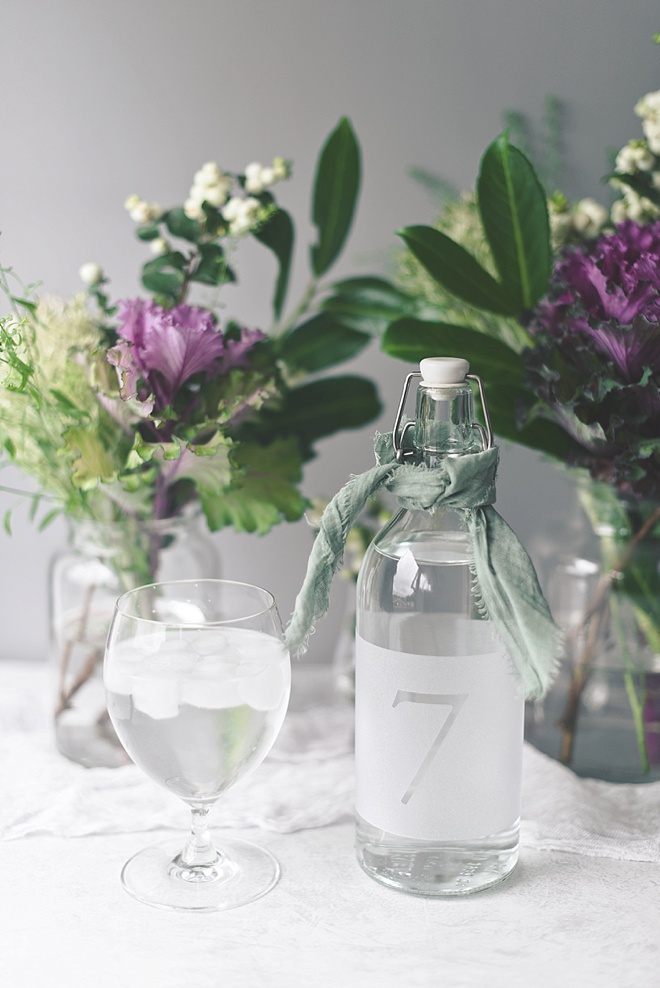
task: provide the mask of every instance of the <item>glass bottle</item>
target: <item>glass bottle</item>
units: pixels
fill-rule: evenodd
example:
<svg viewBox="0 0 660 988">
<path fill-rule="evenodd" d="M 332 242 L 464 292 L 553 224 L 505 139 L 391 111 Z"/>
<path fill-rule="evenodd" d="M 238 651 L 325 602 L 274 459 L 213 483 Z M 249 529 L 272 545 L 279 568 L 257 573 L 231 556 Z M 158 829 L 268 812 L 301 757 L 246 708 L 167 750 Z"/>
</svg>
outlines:
<svg viewBox="0 0 660 988">
<path fill-rule="evenodd" d="M 469 538 L 458 514 L 442 507 L 434 513 L 401 509 L 376 537 L 367 552 L 358 578 L 356 645 L 356 848 L 359 864 L 374 879 L 404 891 L 433 896 L 460 895 L 489 887 L 504 879 L 515 866 L 518 855 L 524 701 L 510 671 L 509 662 L 479 604 L 471 571 Z M 475 423 L 473 393 L 466 377 L 469 366 L 463 359 L 430 358 L 421 362 L 421 375 L 409 375 L 395 426 L 395 449 L 412 433 L 413 450 L 397 454 L 434 468 L 446 457 L 468 456 L 493 443 L 484 402 L 488 432 Z M 415 423 L 408 422 L 399 438 L 398 427 L 410 379 L 419 376 Z"/>
<path fill-rule="evenodd" d="M 216 551 L 209 537 L 200 531 L 196 513 L 139 523 L 128 517 L 121 521 L 103 522 L 87 519 L 70 519 L 70 545 L 54 557 L 49 572 L 50 647 L 55 681 L 54 729 L 56 745 L 61 754 L 87 767 L 117 767 L 128 760 L 108 717 L 102 679 L 103 652 L 108 629 L 117 597 L 129 589 L 156 580 L 217 577 L 219 568 Z"/>
</svg>

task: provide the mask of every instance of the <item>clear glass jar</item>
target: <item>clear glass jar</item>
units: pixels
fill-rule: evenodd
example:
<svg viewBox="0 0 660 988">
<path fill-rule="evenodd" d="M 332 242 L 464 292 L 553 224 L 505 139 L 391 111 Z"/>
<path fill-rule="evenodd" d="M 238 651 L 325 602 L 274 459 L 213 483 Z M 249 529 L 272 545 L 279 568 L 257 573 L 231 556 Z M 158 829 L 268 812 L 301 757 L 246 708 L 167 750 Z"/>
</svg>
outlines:
<svg viewBox="0 0 660 988">
<path fill-rule="evenodd" d="M 547 562 L 547 598 L 556 620 L 565 632 L 565 655 L 560 673 L 545 698 L 527 705 L 525 730 L 527 739 L 541 751 L 569 766 L 577 775 L 633 784 L 660 780 L 660 507 L 657 503 L 625 501 L 603 485 L 585 480 L 578 483 L 577 496 L 583 511 L 571 548 L 565 546 Z"/>
<path fill-rule="evenodd" d="M 202 531 L 199 515 L 182 516 L 139 524 L 130 519 L 112 523 L 70 519 L 70 542 L 68 548 L 53 559 L 49 575 L 50 646 L 55 685 L 54 729 L 57 747 L 63 755 L 87 767 L 116 767 L 128 760 L 107 715 L 102 678 L 102 666 L 106 635 L 117 597 L 133 587 L 157 580 L 219 576 L 219 561 L 209 533 Z"/>
</svg>

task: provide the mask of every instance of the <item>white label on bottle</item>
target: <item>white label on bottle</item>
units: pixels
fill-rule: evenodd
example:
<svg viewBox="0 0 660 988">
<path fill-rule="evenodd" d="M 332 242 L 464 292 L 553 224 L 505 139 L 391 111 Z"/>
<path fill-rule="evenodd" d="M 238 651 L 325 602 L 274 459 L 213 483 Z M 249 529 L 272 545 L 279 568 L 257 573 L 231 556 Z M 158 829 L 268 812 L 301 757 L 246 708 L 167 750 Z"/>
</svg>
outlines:
<svg viewBox="0 0 660 988">
<path fill-rule="evenodd" d="M 520 815 L 524 699 L 518 693 L 505 656 L 501 650 L 474 655 L 436 656 L 402 653 L 376 646 L 356 637 L 356 811 L 373 827 L 398 835 L 423 840 L 476 840 L 513 827 Z"/>
</svg>

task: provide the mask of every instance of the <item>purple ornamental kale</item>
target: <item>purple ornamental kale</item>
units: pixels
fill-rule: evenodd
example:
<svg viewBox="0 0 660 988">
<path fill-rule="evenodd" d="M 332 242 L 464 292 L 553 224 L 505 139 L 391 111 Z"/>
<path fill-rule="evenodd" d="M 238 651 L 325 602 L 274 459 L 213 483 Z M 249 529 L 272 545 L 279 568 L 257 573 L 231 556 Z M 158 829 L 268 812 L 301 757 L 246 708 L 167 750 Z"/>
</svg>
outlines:
<svg viewBox="0 0 660 988">
<path fill-rule="evenodd" d="M 257 330 L 242 329 L 238 339 L 226 338 L 217 327 L 211 314 L 203 308 L 181 304 L 168 309 L 138 298 L 119 302 L 119 324 L 116 328 L 121 340 L 108 353 L 108 361 L 117 367 L 121 383 L 121 396 L 126 399 L 136 397 L 144 402 L 152 394 L 155 411 L 160 411 L 172 404 L 182 387 L 195 375 L 203 373 L 208 381 L 223 375 L 233 368 L 246 366 L 248 352 L 254 344 L 266 337 Z"/>
<path fill-rule="evenodd" d="M 548 293 L 532 313 L 528 323 L 534 346 L 525 352 L 527 388 L 541 399 L 537 412 L 558 422 L 583 447 L 584 455 L 571 458 L 573 463 L 588 467 L 593 477 L 614 485 L 622 494 L 637 497 L 660 497 L 660 222 L 644 226 L 628 220 L 618 226 L 614 233 L 602 235 L 590 243 L 565 250 L 552 276 Z"/>
</svg>

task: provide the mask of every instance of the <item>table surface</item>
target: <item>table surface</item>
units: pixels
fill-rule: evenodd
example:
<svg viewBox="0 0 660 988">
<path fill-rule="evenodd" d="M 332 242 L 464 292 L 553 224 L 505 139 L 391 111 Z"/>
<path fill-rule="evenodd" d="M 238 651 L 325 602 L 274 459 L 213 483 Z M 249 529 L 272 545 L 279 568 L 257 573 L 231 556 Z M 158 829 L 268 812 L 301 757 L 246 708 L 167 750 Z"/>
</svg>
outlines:
<svg viewBox="0 0 660 988">
<path fill-rule="evenodd" d="M 441 900 L 405 895 L 379 885 L 361 871 L 354 856 L 351 822 L 286 834 L 253 830 L 241 833 L 271 849 L 281 863 L 282 877 L 273 891 L 256 902 L 228 912 L 190 915 L 155 909 L 134 901 L 120 886 L 119 873 L 125 860 L 142 847 L 170 835 L 171 831 L 62 838 L 44 834 L 0 842 L 0 930 L 0 984 L 18 988 L 72 988 L 79 985 L 106 988 L 216 988 L 221 985 L 284 988 L 449 986 L 453 988 L 557 988 L 571 983 L 582 988 L 650 988 L 660 982 L 660 864 L 524 849 L 514 874 L 501 886 L 460 899 Z"/>
</svg>

